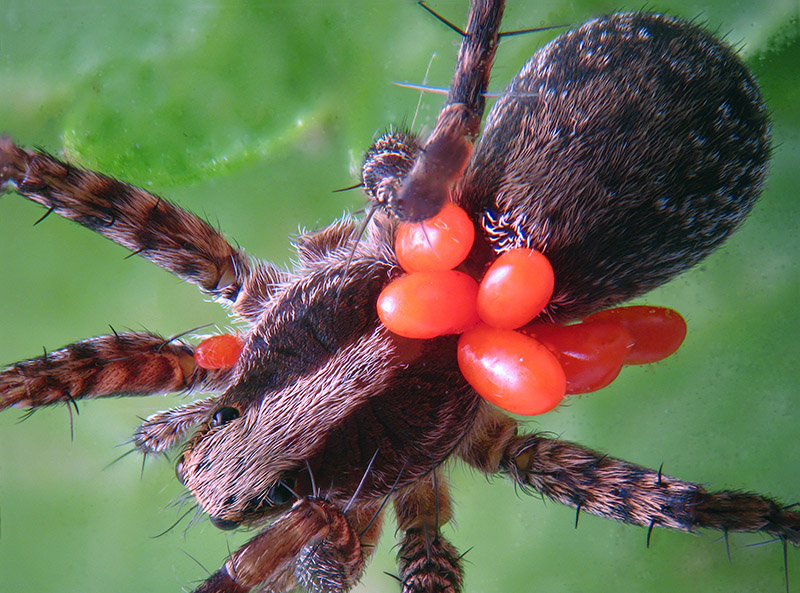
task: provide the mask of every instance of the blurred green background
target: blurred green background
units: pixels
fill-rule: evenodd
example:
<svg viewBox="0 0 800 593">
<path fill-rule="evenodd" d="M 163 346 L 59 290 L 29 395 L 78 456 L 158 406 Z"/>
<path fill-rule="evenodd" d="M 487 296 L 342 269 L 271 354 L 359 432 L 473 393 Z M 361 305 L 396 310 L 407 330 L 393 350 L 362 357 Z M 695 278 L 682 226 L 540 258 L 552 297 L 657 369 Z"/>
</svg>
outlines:
<svg viewBox="0 0 800 593">
<path fill-rule="evenodd" d="M 387 125 L 412 122 L 419 93 L 393 86 L 390 80 L 421 82 L 431 55 L 437 53 L 429 79 L 433 86 L 447 86 L 459 40 L 409 0 L 329 2 L 148 1 L 60 2 L 7 0 L 0 5 L 0 129 L 26 145 L 38 145 L 157 192 L 206 217 L 252 253 L 287 265 L 291 257 L 287 239 L 301 227 L 315 228 L 365 203 L 361 193 L 330 193 L 355 182 L 361 154 Z M 712 487 L 757 490 L 791 503 L 800 500 L 799 362 L 800 303 L 800 203 L 795 199 L 800 182 L 800 49 L 797 0 L 773 0 L 763 5 L 747 2 L 658 0 L 647 7 L 705 21 L 739 48 L 759 77 L 773 113 L 775 152 L 767 190 L 745 227 L 722 249 L 697 268 L 646 299 L 682 311 L 691 328 L 685 346 L 669 360 L 648 368 L 630 368 L 610 387 L 530 422 L 532 426 L 607 452 Z M 182 494 L 170 460 L 149 459 L 142 475 L 136 455 L 104 467 L 129 447 L 124 444 L 142 416 L 186 401 L 173 397 L 82 402 L 72 442 L 66 408 L 44 409 L 25 422 L 17 409 L 0 413 L 0 591 L 72 592 L 111 591 L 117 593 L 189 589 L 206 574 L 193 558 L 212 572 L 248 534 L 222 533 L 203 521 L 186 531 L 186 522 L 155 540 L 180 514 L 170 503 Z M 455 464 L 451 469 L 456 519 L 444 532 L 466 554 L 466 592 L 784 591 L 781 545 L 748 546 L 765 540 L 762 536 L 731 535 L 731 564 L 719 535 L 654 532 L 650 550 L 645 548 L 645 530 L 584 515 L 575 531 L 573 511 L 520 494 L 502 480 L 489 481 Z M 0 366 L 114 328 L 146 328 L 169 336 L 205 323 L 228 324 L 224 313 L 187 285 L 102 238 L 55 216 L 32 228 L 43 210 L 12 194 L 0 198 Z M 582 21 L 607 11 L 641 8 L 641 1 L 511 1 L 506 13 L 506 29 Z M 491 86 L 499 91 L 549 35 L 530 35 L 502 41 Z M 394 571 L 393 525 L 389 525 L 359 591 L 397 591 L 397 583 L 382 571 Z M 431 129 L 442 98 L 428 94 L 416 120 L 416 129 Z M 458 24 L 465 20 L 465 1 L 431 0 L 432 7 Z M 800 554 L 789 550 L 790 590 L 800 592 Z"/>
</svg>

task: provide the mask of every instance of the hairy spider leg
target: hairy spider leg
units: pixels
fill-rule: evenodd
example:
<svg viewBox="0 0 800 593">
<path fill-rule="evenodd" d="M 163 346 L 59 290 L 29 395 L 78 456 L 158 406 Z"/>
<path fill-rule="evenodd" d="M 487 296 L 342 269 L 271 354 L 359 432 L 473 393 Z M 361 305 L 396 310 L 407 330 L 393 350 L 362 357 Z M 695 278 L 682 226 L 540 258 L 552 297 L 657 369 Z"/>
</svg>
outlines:
<svg viewBox="0 0 800 593">
<path fill-rule="evenodd" d="M 707 491 L 700 485 L 679 480 L 663 473 L 608 456 L 577 444 L 546 437 L 539 433 L 519 434 L 517 422 L 485 404 L 476 421 L 476 428 L 460 447 L 458 455 L 472 466 L 489 475 L 500 474 L 508 476 L 526 492 L 537 492 L 559 503 L 599 516 L 649 528 L 662 527 L 691 532 L 699 528 L 717 529 L 726 532 L 762 532 L 800 546 L 800 511 L 764 496 L 735 490 Z"/>
</svg>

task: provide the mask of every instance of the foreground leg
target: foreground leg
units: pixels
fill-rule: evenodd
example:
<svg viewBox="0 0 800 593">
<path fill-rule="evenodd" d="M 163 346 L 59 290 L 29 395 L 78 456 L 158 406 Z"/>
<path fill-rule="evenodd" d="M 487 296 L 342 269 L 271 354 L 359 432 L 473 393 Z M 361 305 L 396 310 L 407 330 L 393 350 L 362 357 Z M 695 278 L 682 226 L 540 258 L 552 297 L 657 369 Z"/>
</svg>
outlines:
<svg viewBox="0 0 800 593">
<path fill-rule="evenodd" d="M 472 437 L 463 444 L 459 454 L 467 462 L 488 474 L 505 473 L 524 489 L 538 492 L 558 502 L 586 512 L 623 522 L 649 527 L 665 527 L 687 531 L 699 528 L 711 528 L 729 532 L 763 532 L 800 546 L 800 512 L 761 495 L 729 490 L 710 492 L 698 485 L 678 480 L 653 470 L 610 457 L 573 443 L 543 437 L 537 434 L 517 435 L 516 421 L 485 407 Z"/>
<path fill-rule="evenodd" d="M 231 555 L 223 567 L 207 579 L 194 593 L 245 593 L 256 587 L 266 591 L 288 591 L 299 585 L 308 591 L 319 593 L 344 593 L 353 587 L 362 574 L 366 559 L 380 534 L 380 520 L 374 520 L 380 501 L 356 506 L 346 515 L 330 502 L 315 498 L 305 498 L 297 501 L 290 510 Z"/>
<path fill-rule="evenodd" d="M 398 554 L 402 593 L 457 593 L 461 590 L 462 580 L 461 558 L 457 551 L 439 532 L 439 528 L 450 520 L 452 513 L 447 486 L 439 471 L 435 470 L 430 475 L 404 490 L 394 499 L 399 529 L 405 532 Z"/>
</svg>

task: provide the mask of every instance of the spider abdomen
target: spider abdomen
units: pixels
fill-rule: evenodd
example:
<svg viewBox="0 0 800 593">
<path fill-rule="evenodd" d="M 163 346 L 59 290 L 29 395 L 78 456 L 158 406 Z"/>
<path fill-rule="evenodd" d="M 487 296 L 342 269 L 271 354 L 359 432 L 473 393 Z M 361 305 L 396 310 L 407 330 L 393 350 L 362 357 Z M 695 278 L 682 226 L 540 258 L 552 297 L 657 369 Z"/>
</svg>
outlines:
<svg viewBox="0 0 800 593">
<path fill-rule="evenodd" d="M 752 75 L 732 49 L 699 26 L 672 17 L 645 13 L 625 13 L 599 18 L 561 36 L 537 52 L 516 77 L 488 115 L 485 129 L 456 193 L 456 199 L 481 223 L 497 250 L 528 245 L 546 253 L 555 269 L 556 289 L 547 313 L 561 319 L 578 317 L 644 293 L 690 267 L 716 248 L 745 218 L 761 190 L 770 152 L 768 113 Z"/>
</svg>

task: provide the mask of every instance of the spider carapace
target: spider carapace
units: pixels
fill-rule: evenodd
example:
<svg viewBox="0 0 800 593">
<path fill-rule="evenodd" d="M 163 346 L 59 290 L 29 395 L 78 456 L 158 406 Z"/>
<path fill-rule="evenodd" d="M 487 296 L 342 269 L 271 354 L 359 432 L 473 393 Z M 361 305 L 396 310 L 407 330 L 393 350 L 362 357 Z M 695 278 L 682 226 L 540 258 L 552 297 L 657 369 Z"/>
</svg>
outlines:
<svg viewBox="0 0 800 593">
<path fill-rule="evenodd" d="M 455 335 L 419 341 L 394 336 L 379 323 L 375 305 L 378 293 L 400 272 L 392 244 L 399 218 L 416 222 L 436 212 L 448 198 L 466 209 L 479 235 L 463 269 L 478 275 L 499 252 L 525 245 L 547 254 L 555 272 L 555 291 L 541 318 L 565 323 L 647 292 L 697 263 L 726 239 L 746 217 L 761 190 L 770 153 L 769 120 L 757 83 L 731 48 L 697 25 L 655 13 L 624 13 L 598 18 L 562 35 L 533 55 L 494 106 L 476 144 L 504 5 L 503 0 L 473 0 L 448 100 L 426 142 L 401 132 L 382 136 L 366 154 L 362 181 L 375 209 L 362 238 L 354 221 L 346 217 L 296 240 L 298 263 L 290 272 L 247 256 L 203 220 L 137 187 L 63 162 L 43 152 L 17 147 L 8 137 L 0 141 L 0 181 L 4 186 L 109 238 L 197 286 L 243 320 L 243 349 L 232 367 L 203 368 L 189 342 L 144 332 L 110 333 L 10 366 L 0 374 L 0 407 L 34 408 L 86 398 L 188 391 L 215 394 L 147 418 L 134 434 L 135 447 L 147 454 L 182 447 L 175 471 L 218 528 L 256 527 L 261 530 L 196 589 L 203 592 L 287 591 L 297 586 L 311 592 L 344 593 L 357 583 L 380 533 L 386 501 L 392 501 L 400 532 L 399 579 L 405 593 L 461 590 L 462 558 L 439 530 L 452 516 L 443 464 L 454 457 L 489 475 L 502 474 L 521 488 L 583 511 L 635 525 L 683 530 L 760 531 L 795 545 L 800 544 L 800 512 L 769 498 L 740 491 L 715 491 L 540 433 L 523 433 L 514 419 L 485 403 L 465 381 L 456 362 Z"/>
</svg>

